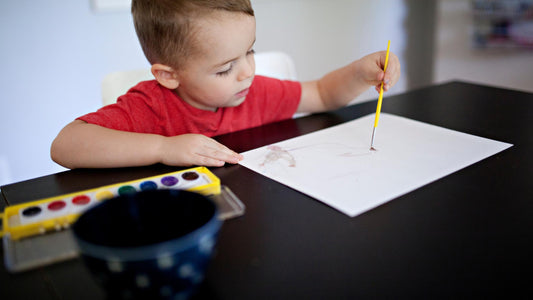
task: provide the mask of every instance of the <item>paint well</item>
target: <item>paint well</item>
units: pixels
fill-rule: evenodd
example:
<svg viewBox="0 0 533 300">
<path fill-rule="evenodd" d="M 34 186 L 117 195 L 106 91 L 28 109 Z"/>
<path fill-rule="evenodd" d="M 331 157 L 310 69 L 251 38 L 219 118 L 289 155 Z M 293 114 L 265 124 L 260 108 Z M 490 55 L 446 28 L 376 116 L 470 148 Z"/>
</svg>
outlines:
<svg viewBox="0 0 533 300">
<path fill-rule="evenodd" d="M 29 207 L 23 210 L 22 215 L 26 217 L 32 217 L 37 215 L 41 213 L 42 211 L 42 209 L 38 206 L 31 206 L 33 207 Z"/>
<path fill-rule="evenodd" d="M 47 209 L 53 211 L 57 211 L 62 209 L 67 206 L 66 205 L 65 201 L 59 200 L 58 201 L 54 201 L 49 204 L 48 203 Z"/>
<path fill-rule="evenodd" d="M 199 174 L 195 172 L 186 172 L 182 174 L 182 178 L 186 180 L 191 181 L 195 180 L 199 178 Z"/>
<path fill-rule="evenodd" d="M 140 189 L 144 191 L 147 190 L 154 190 L 158 187 L 156 183 L 152 181 L 145 181 L 140 184 Z"/>
<path fill-rule="evenodd" d="M 136 192 L 136 188 L 130 185 L 123 185 L 125 186 L 121 186 L 118 190 L 118 194 L 121 195 L 123 195 L 132 193 Z"/>
<path fill-rule="evenodd" d="M 112 198 L 114 197 L 114 195 L 111 191 L 107 190 L 102 191 L 98 192 L 95 196 L 98 201 L 100 201 Z"/>
<path fill-rule="evenodd" d="M 173 176 L 166 176 L 161 179 L 161 183 L 166 186 L 172 186 L 176 185 L 179 181 L 178 178 L 177 178 Z"/>
<path fill-rule="evenodd" d="M 76 205 L 85 205 L 89 203 L 90 201 L 90 197 L 86 195 L 77 195 L 79 196 L 75 196 L 72 200 L 72 203 Z"/>
</svg>

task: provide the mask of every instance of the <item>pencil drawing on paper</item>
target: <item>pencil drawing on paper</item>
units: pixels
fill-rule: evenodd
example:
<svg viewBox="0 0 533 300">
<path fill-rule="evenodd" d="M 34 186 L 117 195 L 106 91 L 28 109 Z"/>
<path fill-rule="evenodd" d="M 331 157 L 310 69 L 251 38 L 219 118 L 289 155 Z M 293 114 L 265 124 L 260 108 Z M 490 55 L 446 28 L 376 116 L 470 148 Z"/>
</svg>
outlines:
<svg viewBox="0 0 533 300">
<path fill-rule="evenodd" d="M 305 153 L 312 153 L 313 150 L 322 152 L 317 154 L 317 159 L 325 159 L 335 157 L 342 157 L 351 158 L 364 156 L 372 154 L 366 147 L 354 147 L 339 143 L 316 143 L 318 144 L 307 145 L 294 148 L 288 149 L 275 145 L 270 145 L 266 147 L 267 151 L 262 162 L 258 165 L 262 167 L 276 163 L 284 162 L 284 165 L 293 168 L 297 166 L 296 158 L 292 153 L 298 150 L 305 150 Z"/>
<path fill-rule="evenodd" d="M 259 165 L 262 166 L 266 166 L 264 165 L 269 164 L 280 160 L 284 160 L 288 162 L 288 166 L 290 167 L 294 167 L 296 166 L 296 162 L 293 156 L 286 150 L 278 146 L 274 145 L 271 145 L 267 147 L 268 151 L 263 162 Z"/>
</svg>

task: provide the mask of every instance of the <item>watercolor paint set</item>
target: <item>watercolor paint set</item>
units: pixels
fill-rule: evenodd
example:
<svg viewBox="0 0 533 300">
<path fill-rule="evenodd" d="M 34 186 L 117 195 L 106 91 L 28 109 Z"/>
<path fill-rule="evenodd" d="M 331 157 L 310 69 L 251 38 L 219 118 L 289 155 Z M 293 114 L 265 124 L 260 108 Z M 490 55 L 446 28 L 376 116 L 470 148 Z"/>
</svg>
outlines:
<svg viewBox="0 0 533 300">
<path fill-rule="evenodd" d="M 30 202 L 6 207 L 3 214 L 0 214 L 2 218 L 2 229 L 0 233 L 3 237 L 4 252 L 6 267 L 11 271 L 21 271 L 78 256 L 78 252 L 69 228 L 83 212 L 102 201 L 124 194 L 156 189 L 180 189 L 199 193 L 209 197 L 216 203 L 219 209 L 219 218 L 224 220 L 243 215 L 245 207 L 242 203 L 231 191 L 228 187 L 221 185 L 220 179 L 203 166 L 131 181 L 114 184 L 69 194 L 51 197 Z"/>
</svg>

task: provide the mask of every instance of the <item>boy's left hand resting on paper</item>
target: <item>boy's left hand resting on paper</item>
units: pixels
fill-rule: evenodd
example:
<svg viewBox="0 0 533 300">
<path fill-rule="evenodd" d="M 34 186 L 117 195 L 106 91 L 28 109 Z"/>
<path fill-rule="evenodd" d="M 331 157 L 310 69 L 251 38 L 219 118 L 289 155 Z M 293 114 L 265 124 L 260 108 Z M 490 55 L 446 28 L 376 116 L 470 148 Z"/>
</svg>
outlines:
<svg viewBox="0 0 533 300">
<path fill-rule="evenodd" d="M 191 166 L 195 165 L 210 166 L 222 166 L 226 163 L 237 163 L 242 160 L 242 156 L 211 138 L 198 134 L 186 134 L 170 137 L 166 137 L 159 135 L 129 132 L 110 129 L 79 120 L 75 120 L 63 128 L 52 144 L 51 151 L 52 159 L 63 166 L 70 168 L 99 168 L 141 166 L 159 163 L 177 166 Z"/>
<path fill-rule="evenodd" d="M 190 165 L 215 166 L 224 166 L 225 162 L 235 164 L 242 160 L 242 155 L 235 152 L 211 138 L 200 134 L 184 134 L 176 136 L 163 138 L 164 140 L 161 144 L 160 152 L 161 156 L 160 162 L 167 165 L 173 165 L 177 166 Z M 180 148 L 180 152 L 175 150 Z"/>
</svg>

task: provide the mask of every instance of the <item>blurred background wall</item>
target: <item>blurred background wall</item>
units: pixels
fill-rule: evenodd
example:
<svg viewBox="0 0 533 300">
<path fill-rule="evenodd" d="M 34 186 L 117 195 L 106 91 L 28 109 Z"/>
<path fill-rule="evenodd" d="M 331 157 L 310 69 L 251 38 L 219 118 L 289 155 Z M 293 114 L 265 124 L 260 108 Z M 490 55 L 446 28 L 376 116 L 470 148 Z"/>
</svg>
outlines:
<svg viewBox="0 0 533 300">
<path fill-rule="evenodd" d="M 65 170 L 50 160 L 49 153 L 50 144 L 62 127 L 78 116 L 97 109 L 101 106 L 100 83 L 106 74 L 114 71 L 145 68 L 149 67 L 137 42 L 127 0 L 40 0 L 18 0 L 14 1 L 0 1 L 0 102 L 0 185 L 45 175 Z M 285 51 L 294 58 L 299 78 L 303 80 L 315 79 L 369 53 L 386 49 L 387 40 L 391 39 L 391 50 L 399 56 L 402 64 L 402 78 L 389 94 L 395 94 L 434 83 L 457 79 L 494 85 L 533 92 L 533 52 L 531 48 L 507 49 L 481 49 L 472 46 L 470 33 L 472 26 L 472 2 L 468 0 L 385 0 L 363 1 L 341 0 L 252 0 L 257 18 L 257 52 L 276 50 Z M 376 100 L 376 91 L 370 90 L 354 102 Z"/>
</svg>

